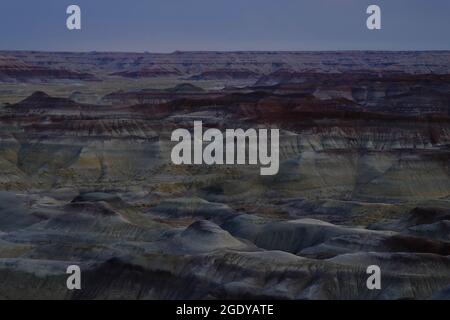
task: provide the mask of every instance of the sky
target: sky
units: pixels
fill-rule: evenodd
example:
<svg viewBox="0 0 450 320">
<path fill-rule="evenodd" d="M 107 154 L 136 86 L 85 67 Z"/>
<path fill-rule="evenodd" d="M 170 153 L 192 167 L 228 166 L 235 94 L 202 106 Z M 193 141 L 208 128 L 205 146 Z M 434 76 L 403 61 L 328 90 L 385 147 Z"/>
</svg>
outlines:
<svg viewBox="0 0 450 320">
<path fill-rule="evenodd" d="M 161 52 L 208 50 L 230 51 L 249 50 L 450 50 L 450 0 L 444 0 L 69 0 L 0 0 L 0 50 L 88 51 Z M 371 4 L 380 5 L 382 14 L 382 30 L 369 31 L 366 26 L 366 9 Z M 70 31 L 66 28 L 66 9 L 71 3 L 81 7 L 82 30 Z"/>
</svg>

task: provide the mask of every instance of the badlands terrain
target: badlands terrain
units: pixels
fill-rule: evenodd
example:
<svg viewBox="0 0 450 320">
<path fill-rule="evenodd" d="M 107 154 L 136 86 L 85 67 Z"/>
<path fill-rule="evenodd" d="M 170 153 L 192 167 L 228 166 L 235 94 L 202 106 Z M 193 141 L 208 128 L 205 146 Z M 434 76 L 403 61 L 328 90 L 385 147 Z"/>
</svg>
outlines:
<svg viewBox="0 0 450 320">
<path fill-rule="evenodd" d="M 169 54 L 139 53 L 66 53 L 7 51 L 0 54 L 0 299 L 437 299 L 450 299 L 450 52 L 176 52 Z M 276 176 L 260 176 L 258 165 L 219 166 L 172 165 L 170 133 L 177 128 L 192 128 L 194 120 L 201 120 L 206 128 L 280 128 L 280 170 Z M 82 268 L 82 290 L 67 290 L 67 267 L 74 264 Z M 366 267 L 378 264 L 382 273 L 382 290 L 368 290 Z"/>
</svg>

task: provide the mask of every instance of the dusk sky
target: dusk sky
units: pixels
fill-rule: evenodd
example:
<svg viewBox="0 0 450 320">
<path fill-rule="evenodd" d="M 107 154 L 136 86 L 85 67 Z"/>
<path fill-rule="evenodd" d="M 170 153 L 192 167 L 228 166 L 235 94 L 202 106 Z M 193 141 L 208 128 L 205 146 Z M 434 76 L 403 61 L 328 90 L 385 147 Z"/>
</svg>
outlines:
<svg viewBox="0 0 450 320">
<path fill-rule="evenodd" d="M 171 52 L 177 50 L 354 50 L 362 49 L 381 50 L 450 50 L 450 0 L 212 0 L 71 0 L 41 0 L 37 1 L 13 0 L 0 0 L 0 50 L 95 51 L 130 51 Z M 66 29 L 66 7 L 71 4 L 80 5 L 82 12 L 82 31 L 70 31 Z M 366 27 L 366 8 L 371 4 L 378 4 L 382 10 L 382 31 L 369 31 Z"/>
</svg>

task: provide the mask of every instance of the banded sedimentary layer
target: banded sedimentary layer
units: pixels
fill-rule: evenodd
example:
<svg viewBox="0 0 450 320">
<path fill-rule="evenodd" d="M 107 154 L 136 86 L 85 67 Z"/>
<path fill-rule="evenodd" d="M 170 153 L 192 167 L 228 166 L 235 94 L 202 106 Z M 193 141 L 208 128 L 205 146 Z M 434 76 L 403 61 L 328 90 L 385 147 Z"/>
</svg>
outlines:
<svg viewBox="0 0 450 320">
<path fill-rule="evenodd" d="M 86 89 L 77 81 L 77 91 L 65 96 L 39 91 L 0 107 L 0 298 L 129 299 L 247 299 L 251 298 L 286 299 L 408 299 L 447 298 L 450 282 L 449 149 L 450 139 L 448 53 L 175 53 L 171 55 L 95 53 L 13 53 L 7 54 L 25 63 L 57 69 L 63 67 L 82 73 L 88 64 L 100 81 L 108 84 L 111 78 L 137 78 L 125 88 L 113 88 L 94 103 L 77 101 Z M 193 120 L 201 120 L 206 128 L 280 128 L 280 170 L 276 176 L 259 176 L 259 166 L 207 165 L 176 166 L 170 160 L 172 130 L 183 127 L 192 130 Z M 66 266 L 74 264 L 82 267 L 82 291 L 66 290 Z M 169 77 L 180 77 L 171 87 L 142 88 L 143 77 L 167 78 L 160 70 L 176 72 Z M 382 268 L 382 291 L 366 289 L 366 267 L 375 264 Z M 223 72 L 222 62 L 238 72 Z M 202 81 L 220 81 L 208 89 Z M 9 95 L 23 89 L 8 86 Z M 434 67 L 434 73 L 416 74 Z M 320 71 L 303 70 L 313 65 Z M 146 70 L 151 59 L 156 66 Z M 211 61 L 220 72 L 215 75 Z M 246 87 L 229 85 L 243 82 Z"/>
</svg>

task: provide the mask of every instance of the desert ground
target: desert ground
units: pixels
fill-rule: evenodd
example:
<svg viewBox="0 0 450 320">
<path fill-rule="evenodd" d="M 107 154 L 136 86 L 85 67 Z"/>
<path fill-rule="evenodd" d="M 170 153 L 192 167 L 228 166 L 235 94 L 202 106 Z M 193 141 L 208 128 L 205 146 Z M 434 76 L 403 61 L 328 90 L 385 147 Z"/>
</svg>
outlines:
<svg viewBox="0 0 450 320">
<path fill-rule="evenodd" d="M 409 52 L 355 51 L 330 52 L 176 52 L 169 54 L 143 53 L 1 51 L 0 60 L 0 299 L 449 299 L 450 290 L 450 51 Z M 170 160 L 171 132 L 178 127 L 192 129 L 194 119 L 211 128 L 278 128 L 280 132 L 280 170 L 276 176 L 261 176 L 255 165 L 174 165 Z M 82 268 L 82 290 L 68 290 L 66 268 L 75 264 Z M 377 264 L 382 270 L 382 290 L 368 290 L 366 267 Z"/>
</svg>

